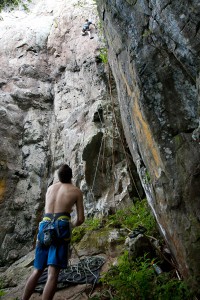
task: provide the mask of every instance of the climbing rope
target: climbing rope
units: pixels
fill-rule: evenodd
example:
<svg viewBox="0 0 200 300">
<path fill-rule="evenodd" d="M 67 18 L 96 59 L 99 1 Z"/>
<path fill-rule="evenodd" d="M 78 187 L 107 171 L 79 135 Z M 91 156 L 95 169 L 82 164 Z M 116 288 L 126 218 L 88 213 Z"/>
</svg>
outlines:
<svg viewBox="0 0 200 300">
<path fill-rule="evenodd" d="M 69 265 L 67 268 L 60 271 L 58 279 L 57 289 L 60 289 L 68 287 L 69 285 L 78 284 L 92 284 L 92 288 L 90 292 L 91 295 L 95 285 L 98 281 L 100 274 L 100 269 L 105 262 L 105 258 L 104 258 L 100 256 L 88 256 L 88 257 L 80 259 L 79 260 L 76 264 Z M 47 270 L 45 270 L 39 280 L 36 288 L 35 291 L 40 293 L 42 292 L 47 279 L 48 273 L 47 275 Z"/>
<path fill-rule="evenodd" d="M 97 164 L 96 165 L 94 177 L 91 190 L 93 191 L 94 185 L 96 179 L 97 171 L 99 163 L 101 151 L 103 143 L 104 137 L 102 137 L 101 142 L 101 143 L 98 155 Z"/>
<path fill-rule="evenodd" d="M 115 172 L 114 168 L 115 168 L 114 147 L 114 140 L 115 136 L 114 135 L 115 129 L 117 130 L 118 136 L 120 140 L 125 158 L 129 172 L 130 176 L 138 195 L 138 196 L 141 201 L 141 197 L 131 171 L 130 165 L 127 152 L 126 152 L 122 138 L 118 125 L 115 112 L 114 106 L 114 102 L 112 92 L 111 80 L 110 71 L 109 74 L 109 90 L 110 98 L 112 102 L 112 113 L 113 111 L 112 117 L 113 115 L 112 122 L 112 175 L 112 181 L 113 189 L 115 189 L 115 175 L 114 177 Z M 106 135 L 104 131 L 104 134 L 102 138 L 101 143 L 99 150 L 94 176 L 92 184 L 92 186 L 89 191 L 93 198 L 94 201 L 95 199 L 93 191 L 97 175 L 97 171 L 99 167 L 100 157 L 102 150 L 102 146 L 103 148 L 102 168 L 103 170 L 103 165 L 105 149 L 105 141 Z M 98 108 L 97 111 L 101 125 L 101 131 L 104 127 L 104 125 L 100 114 Z M 115 197 L 115 193 L 113 193 L 113 202 L 116 209 Z"/>
<path fill-rule="evenodd" d="M 92 181 L 92 186 L 89 191 L 92 196 L 94 201 L 95 201 L 94 193 L 93 193 L 95 181 L 96 181 L 98 166 L 99 168 L 100 157 L 103 145 L 104 145 L 104 149 L 105 148 L 105 136 L 103 132 L 103 137 L 102 137 L 100 146 L 98 155 L 97 162 L 94 175 L 93 182 Z M 97 111 L 101 125 L 101 133 L 104 126 L 104 125 L 100 114 L 98 109 L 97 107 Z M 104 155 L 104 150 L 103 151 L 103 157 Z"/>
</svg>

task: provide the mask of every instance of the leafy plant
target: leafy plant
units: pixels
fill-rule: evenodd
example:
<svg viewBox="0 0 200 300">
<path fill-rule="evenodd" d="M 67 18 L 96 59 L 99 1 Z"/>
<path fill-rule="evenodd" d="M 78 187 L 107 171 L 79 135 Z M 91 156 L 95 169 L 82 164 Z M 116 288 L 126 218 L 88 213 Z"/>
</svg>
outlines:
<svg viewBox="0 0 200 300">
<path fill-rule="evenodd" d="M 104 64 L 107 64 L 108 62 L 108 53 L 107 48 L 101 48 L 100 51 L 99 57 Z"/>
<path fill-rule="evenodd" d="M 78 226 L 80 227 L 75 227 L 72 232 L 72 237 L 71 241 L 72 243 L 76 243 L 80 242 L 80 241 L 84 235 L 86 231 L 84 227 L 82 226 Z"/>
<path fill-rule="evenodd" d="M 76 227 L 73 229 L 72 236 L 72 242 L 77 243 L 81 240 L 83 236 L 87 231 L 98 230 L 103 223 L 103 227 L 120 228 L 124 228 L 129 230 L 127 231 L 131 231 L 138 226 L 142 226 L 146 228 L 146 233 L 150 235 L 154 235 L 154 236 L 159 234 L 157 228 L 156 222 L 148 206 L 146 199 L 140 201 L 136 201 L 134 205 L 124 208 L 126 209 L 117 210 L 116 213 L 103 218 L 90 218 L 86 219 L 86 220 L 82 226 Z"/>
<path fill-rule="evenodd" d="M 81 240 L 85 233 L 89 230 L 95 230 L 99 228 L 101 220 L 97 218 L 88 218 L 82 226 L 76 227 L 73 229 L 72 234 L 72 243 L 77 243 Z"/>
<path fill-rule="evenodd" d="M 158 285 L 157 283 L 156 291 L 156 295 L 158 295 L 159 296 L 155 299 L 168 300 L 172 300 L 170 299 L 177 300 L 190 300 L 194 299 L 194 298 L 191 292 L 185 282 L 179 280 L 174 278 L 170 278 L 170 273 L 162 273 L 164 274 L 159 275 L 157 279 Z"/>
<path fill-rule="evenodd" d="M 135 261 L 130 261 L 129 259 L 128 252 L 125 252 L 123 256 L 121 256 L 118 262 L 118 265 L 113 267 L 102 277 L 101 281 L 106 288 L 109 286 L 111 289 L 112 299 L 117 300 L 168 300 L 172 299 L 179 300 L 187 300 L 192 299 L 192 295 L 185 283 L 175 278 L 171 278 L 170 272 L 157 275 L 153 269 L 151 260 L 145 258 L 145 256 Z"/>
<path fill-rule="evenodd" d="M 174 272 L 164 272 L 158 275 L 152 265 L 156 263 L 159 265 L 156 258 L 152 259 L 147 258 L 147 255 L 141 257 L 134 261 L 130 260 L 128 250 L 122 256 L 118 258 L 118 262 L 117 266 L 111 266 L 110 270 L 102 276 L 101 280 L 102 286 L 102 290 L 91 299 L 96 300 L 107 300 L 105 299 L 121 300 L 190 300 L 194 299 L 192 294 L 186 284 L 186 283 L 174 277 Z M 74 229 L 73 232 L 73 238 L 75 242 L 79 241 L 88 230 L 99 230 L 103 225 L 103 228 L 124 228 L 131 231 L 140 226 L 147 228 L 146 234 L 159 237 L 156 222 L 148 206 L 146 199 L 142 200 L 143 201 L 137 200 L 132 206 L 116 211 L 116 213 L 100 219 L 96 218 L 88 218 L 83 225 Z"/>
<path fill-rule="evenodd" d="M 78 0 L 77 3 L 72 4 L 75 6 L 73 7 L 83 7 L 87 4 L 86 3 L 85 1 Z"/>
<path fill-rule="evenodd" d="M 131 207 L 126 207 L 125 209 L 116 211 L 117 212 L 113 215 L 108 216 L 107 226 L 118 227 L 122 227 L 127 228 L 131 231 L 132 230 L 136 227 L 141 226 L 145 227 L 147 230 L 146 234 L 154 235 L 158 235 L 158 232 L 156 222 L 154 217 L 151 212 L 149 207 L 148 206 L 146 199 L 145 199 L 141 201 L 137 200 Z"/>
<path fill-rule="evenodd" d="M 18 6 L 21 5 L 22 5 L 25 10 L 27 10 L 28 9 L 27 4 L 31 2 L 31 0 L 3 0 L 1 1 L 0 2 L 0 11 L 5 8 L 8 8 L 13 9 Z"/>
<path fill-rule="evenodd" d="M 151 182 L 150 174 L 149 173 L 147 169 L 145 173 L 145 178 L 144 179 L 146 184 L 150 184 Z"/>
<path fill-rule="evenodd" d="M 101 219 L 99 218 L 88 218 L 87 220 L 86 218 L 85 225 L 87 228 L 87 230 L 95 230 L 99 228 L 101 221 Z"/>
</svg>

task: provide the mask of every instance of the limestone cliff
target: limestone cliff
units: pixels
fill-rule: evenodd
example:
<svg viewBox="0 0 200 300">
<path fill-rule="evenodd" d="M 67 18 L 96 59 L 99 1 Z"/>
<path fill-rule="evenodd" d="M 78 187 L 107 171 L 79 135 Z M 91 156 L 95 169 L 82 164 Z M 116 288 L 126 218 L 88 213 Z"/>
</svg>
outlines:
<svg viewBox="0 0 200 300">
<path fill-rule="evenodd" d="M 125 135 L 149 202 L 160 226 L 162 232 L 168 242 L 173 253 L 177 260 L 182 274 L 186 277 L 192 276 L 197 286 L 200 279 L 200 261 L 199 257 L 200 249 L 200 156 L 198 92 L 197 91 L 199 70 L 200 32 L 199 28 L 200 5 L 199 1 L 169 1 L 157 0 L 142 1 L 128 0 L 109 1 L 97 0 L 98 9 L 107 42 L 109 61 L 117 86 L 118 97 Z"/>
<path fill-rule="evenodd" d="M 115 84 L 113 79 L 99 57 L 100 51 L 103 46 L 101 39 L 96 32 L 93 40 L 81 35 L 82 25 L 86 18 L 91 18 L 93 22 L 97 23 L 97 12 L 93 1 L 53 1 L 44 0 L 33 2 L 29 13 L 16 10 L 10 13 L 3 12 L 0 24 L 0 58 L 1 62 L 0 81 L 0 133 L 1 137 L 0 152 L 0 216 L 1 220 L 0 231 L 0 254 L 1 266 L 11 262 L 24 255 L 35 246 L 34 238 L 37 226 L 43 212 L 45 194 L 47 186 L 54 180 L 56 181 L 55 172 L 59 165 L 64 162 L 69 163 L 73 170 L 74 182 L 83 190 L 86 214 L 103 213 L 131 201 L 133 196 L 137 196 L 136 189 L 142 191 L 141 187 L 133 184 L 133 164 L 130 159 L 130 155 L 124 139 L 117 102 Z"/>
<path fill-rule="evenodd" d="M 27 253 L 34 244 L 32 240 L 39 220 L 43 212 L 45 192 L 48 185 L 55 177 L 55 170 L 64 161 L 70 164 L 74 173 L 74 182 L 83 190 L 86 214 L 105 213 L 119 205 L 125 205 L 133 199 L 133 195 L 143 194 L 135 173 L 135 165 L 150 205 L 160 226 L 161 231 L 168 243 L 178 263 L 181 273 L 186 277 L 192 276 L 193 285 L 199 284 L 200 216 L 200 165 L 198 109 L 198 90 L 200 37 L 199 22 L 200 6 L 198 1 L 128 0 L 98 0 L 97 5 L 101 21 L 99 25 L 95 4 L 92 0 L 61 0 L 57 1 L 34 0 L 30 13 L 19 11 L 3 13 L 0 23 L 0 57 L 1 61 L 0 82 L 0 133 L 1 137 L 0 152 L 0 245 L 0 257 L 2 265 L 13 261 Z M 91 19 L 98 27 L 93 40 L 81 35 L 81 28 L 85 18 Z M 103 26 L 107 43 L 109 67 L 105 68 L 100 56 L 101 50 L 105 46 L 102 41 L 100 29 Z M 127 148 L 123 132 L 124 131 L 128 146 Z"/>
</svg>

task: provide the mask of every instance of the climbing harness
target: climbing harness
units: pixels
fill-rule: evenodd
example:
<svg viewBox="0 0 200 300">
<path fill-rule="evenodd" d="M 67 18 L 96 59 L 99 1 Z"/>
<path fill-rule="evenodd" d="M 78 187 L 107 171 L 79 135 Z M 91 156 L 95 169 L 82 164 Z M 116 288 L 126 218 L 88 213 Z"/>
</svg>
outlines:
<svg viewBox="0 0 200 300">
<path fill-rule="evenodd" d="M 57 214 L 48 214 L 48 213 L 44 215 L 42 222 L 40 222 L 40 227 L 43 227 L 39 230 L 38 237 L 38 241 L 41 245 L 42 246 L 48 247 L 52 245 L 53 244 L 61 242 L 63 240 L 68 242 L 71 238 L 71 232 L 69 222 L 70 218 L 70 214 L 65 213 Z M 65 233 L 63 237 L 60 229 L 64 229 Z"/>
</svg>

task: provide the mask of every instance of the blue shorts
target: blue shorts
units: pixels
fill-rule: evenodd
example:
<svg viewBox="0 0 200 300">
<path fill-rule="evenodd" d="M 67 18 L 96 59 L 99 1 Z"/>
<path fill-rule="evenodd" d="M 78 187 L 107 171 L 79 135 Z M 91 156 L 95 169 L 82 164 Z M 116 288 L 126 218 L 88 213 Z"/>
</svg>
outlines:
<svg viewBox="0 0 200 300">
<path fill-rule="evenodd" d="M 71 233 L 71 229 L 70 222 L 67 220 L 58 220 L 59 236 L 56 241 L 56 242 L 51 245 L 47 247 L 40 243 L 40 237 L 42 233 L 43 235 L 43 229 L 45 228 L 48 221 L 41 221 L 39 224 L 39 229 L 37 237 L 37 244 L 35 252 L 34 268 L 41 270 L 45 269 L 48 265 L 52 265 L 54 266 L 62 269 L 67 267 L 69 254 L 69 250 Z"/>
</svg>

